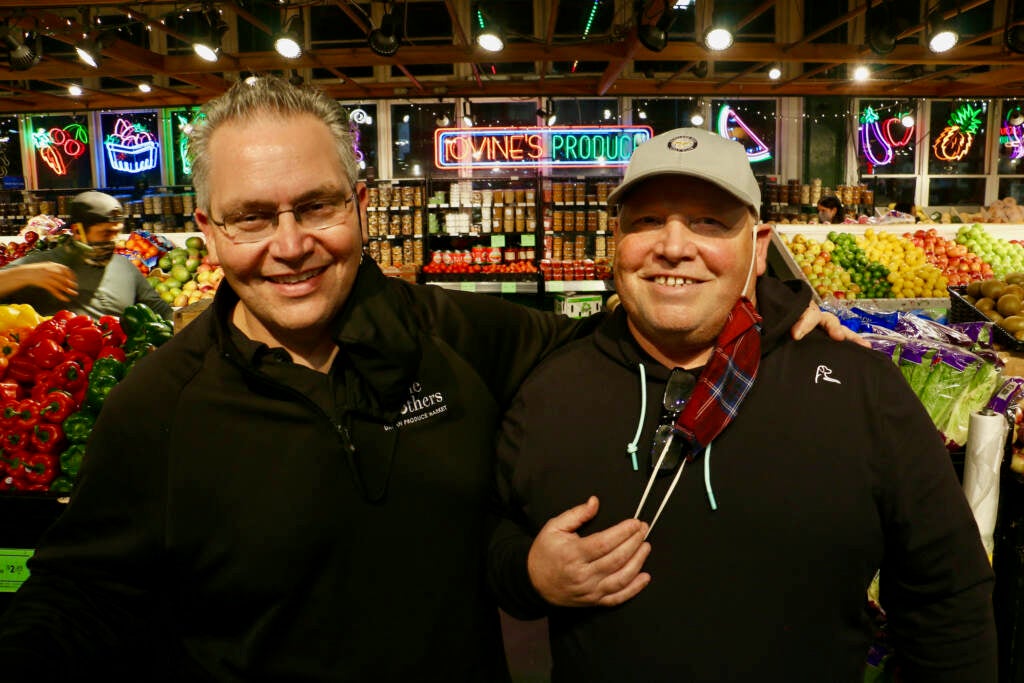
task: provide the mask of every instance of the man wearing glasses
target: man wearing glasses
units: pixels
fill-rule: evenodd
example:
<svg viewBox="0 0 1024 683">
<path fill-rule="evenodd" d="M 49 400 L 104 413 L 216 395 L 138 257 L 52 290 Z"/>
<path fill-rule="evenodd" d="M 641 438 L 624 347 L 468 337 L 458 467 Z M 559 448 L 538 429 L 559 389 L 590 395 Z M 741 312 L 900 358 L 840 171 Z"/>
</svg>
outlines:
<svg viewBox="0 0 1024 683">
<path fill-rule="evenodd" d="M 508 680 L 496 606 L 487 590 L 484 567 L 493 477 L 493 441 L 503 411 L 526 375 L 542 357 L 592 327 L 492 298 L 417 286 L 386 277 L 364 254 L 366 188 L 357 182 L 357 166 L 343 110 L 322 92 L 292 86 L 277 78 L 259 78 L 252 86 L 240 83 L 204 107 L 205 119 L 190 136 L 198 222 L 226 276 L 210 308 L 157 352 L 143 360 L 111 394 L 94 430 L 73 500 L 28 565 L 32 573 L 0 623 L 0 653 L 6 680 L 61 680 L 101 671 L 105 680 L 244 681 L 436 681 L 474 683 Z"/>
<path fill-rule="evenodd" d="M 881 602 L 905 681 L 921 683 L 978 683 L 995 681 L 995 640 L 991 601 L 992 573 L 945 447 L 926 413 L 888 357 L 855 345 L 834 343 L 819 333 L 795 342 L 785 333 L 809 297 L 755 276 L 763 273 L 770 228 L 756 223 L 760 193 L 742 145 L 703 130 L 683 128 L 656 136 L 635 151 L 623 182 L 608 199 L 620 211 L 614 281 L 622 304 L 591 337 L 573 343 L 542 363 L 524 384 L 505 420 L 499 443 L 498 486 L 509 515 L 492 538 L 488 567 L 502 606 L 516 617 L 549 619 L 554 682 L 679 681 L 745 683 L 780 681 L 860 683 L 872 637 L 865 591 L 880 568 Z"/>
</svg>

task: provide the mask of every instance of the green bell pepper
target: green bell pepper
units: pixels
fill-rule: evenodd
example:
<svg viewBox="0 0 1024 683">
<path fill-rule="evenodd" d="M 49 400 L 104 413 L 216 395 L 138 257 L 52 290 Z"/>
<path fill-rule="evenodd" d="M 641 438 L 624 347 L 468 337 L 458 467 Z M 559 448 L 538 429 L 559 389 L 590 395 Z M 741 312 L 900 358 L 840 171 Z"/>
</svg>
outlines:
<svg viewBox="0 0 1024 683">
<path fill-rule="evenodd" d="M 55 493 L 70 493 L 73 489 L 73 483 L 72 479 L 66 476 L 57 476 L 50 484 L 49 491 Z"/>
<path fill-rule="evenodd" d="M 81 443 L 74 443 L 59 455 L 59 460 L 61 472 L 67 477 L 73 480 L 77 477 L 86 449 L 85 444 Z"/>
<path fill-rule="evenodd" d="M 109 375 L 114 377 L 119 380 L 125 376 L 127 369 L 124 363 L 111 356 L 104 356 L 95 360 L 89 374 L 89 384 L 97 377 L 103 375 Z"/>
<path fill-rule="evenodd" d="M 81 410 L 67 417 L 62 424 L 66 439 L 73 444 L 83 444 L 87 441 L 95 422 L 95 414 L 89 411 Z"/>
<path fill-rule="evenodd" d="M 162 321 L 163 319 L 144 303 L 138 303 L 127 307 L 124 311 L 121 317 L 121 327 L 126 336 L 130 339 L 136 335 L 136 333 L 145 323 Z"/>
<path fill-rule="evenodd" d="M 100 410 L 112 388 L 118 384 L 120 380 L 114 375 L 100 374 L 95 377 L 90 376 L 90 381 L 86 391 L 85 400 L 86 406 L 96 411 Z"/>
</svg>

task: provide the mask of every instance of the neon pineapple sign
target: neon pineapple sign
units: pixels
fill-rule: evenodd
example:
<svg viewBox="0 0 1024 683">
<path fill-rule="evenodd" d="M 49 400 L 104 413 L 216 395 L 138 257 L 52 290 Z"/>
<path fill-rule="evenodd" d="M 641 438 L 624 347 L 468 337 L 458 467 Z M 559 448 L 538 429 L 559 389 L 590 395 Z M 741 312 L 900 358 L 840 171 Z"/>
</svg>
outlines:
<svg viewBox="0 0 1024 683">
<path fill-rule="evenodd" d="M 32 139 L 34 147 L 38 150 L 40 157 L 55 174 L 62 176 L 68 173 L 68 161 L 79 158 L 85 153 L 88 142 L 88 134 L 84 126 L 76 122 L 62 128 L 39 129 L 32 132 Z"/>
<path fill-rule="evenodd" d="M 133 124 L 125 119 L 119 118 L 115 125 L 114 132 L 107 136 L 104 142 L 108 162 L 115 171 L 134 174 L 151 170 L 156 167 L 159 161 L 159 146 L 154 136 L 140 123 Z"/>
</svg>

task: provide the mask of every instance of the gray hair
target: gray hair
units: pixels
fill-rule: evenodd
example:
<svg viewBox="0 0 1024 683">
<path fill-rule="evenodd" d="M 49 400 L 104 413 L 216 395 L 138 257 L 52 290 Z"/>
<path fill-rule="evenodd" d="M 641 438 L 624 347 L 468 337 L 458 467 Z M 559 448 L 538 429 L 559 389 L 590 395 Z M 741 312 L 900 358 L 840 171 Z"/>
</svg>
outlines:
<svg viewBox="0 0 1024 683">
<path fill-rule="evenodd" d="M 353 146 L 353 138 L 349 130 L 347 114 L 341 105 L 320 90 L 309 86 L 296 86 L 277 76 L 263 76 L 249 81 L 237 81 L 223 94 L 207 102 L 196 119 L 188 136 L 187 153 L 192 162 L 193 185 L 196 192 L 196 207 L 210 211 L 209 179 L 210 165 L 208 151 L 211 137 L 223 125 L 238 122 L 251 121 L 266 115 L 282 118 L 310 115 L 322 121 L 328 128 L 335 141 L 335 147 L 350 185 L 354 190 L 358 175 L 358 166 Z"/>
</svg>

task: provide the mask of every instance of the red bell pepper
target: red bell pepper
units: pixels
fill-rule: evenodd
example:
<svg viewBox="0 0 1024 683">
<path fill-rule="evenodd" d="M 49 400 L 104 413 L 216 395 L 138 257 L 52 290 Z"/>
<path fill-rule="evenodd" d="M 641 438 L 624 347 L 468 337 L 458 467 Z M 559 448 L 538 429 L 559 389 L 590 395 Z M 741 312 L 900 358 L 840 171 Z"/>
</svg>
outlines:
<svg viewBox="0 0 1024 683">
<path fill-rule="evenodd" d="M 65 388 L 65 382 L 62 377 L 51 370 L 42 372 L 37 375 L 34 383 L 30 391 L 31 398 L 41 404 L 47 393 Z"/>
<path fill-rule="evenodd" d="M 117 317 L 109 315 L 104 315 L 99 318 L 97 323 L 106 340 L 104 345 L 119 347 L 123 345 L 126 340 L 126 336 Z"/>
<path fill-rule="evenodd" d="M 3 432 L 0 447 L 5 453 L 12 454 L 18 451 L 26 451 L 30 444 L 29 435 L 29 430 L 11 428 Z"/>
<path fill-rule="evenodd" d="M 31 399 L 23 399 L 16 402 L 7 403 L 4 408 L 3 417 L 11 432 L 30 431 L 39 421 L 39 404 L 35 401 Z"/>
<path fill-rule="evenodd" d="M 21 399 L 21 387 L 17 382 L 9 381 L 0 382 L 0 404 L 5 403 L 8 401 L 16 401 Z"/>
<path fill-rule="evenodd" d="M 51 320 L 57 320 L 65 323 L 75 317 L 77 317 L 75 313 L 67 309 L 63 309 L 56 312 L 51 318 Z"/>
<path fill-rule="evenodd" d="M 69 333 L 77 329 L 85 327 L 95 327 L 95 323 L 90 316 L 78 314 L 66 320 L 65 330 Z"/>
<path fill-rule="evenodd" d="M 104 346 L 100 351 L 97 357 L 97 359 L 109 356 L 114 358 L 122 363 L 126 362 L 126 354 L 122 348 L 115 346 Z"/>
<path fill-rule="evenodd" d="M 50 374 L 53 374 L 57 379 L 60 388 L 64 389 L 71 393 L 86 384 L 88 375 L 86 370 L 81 367 L 75 360 L 67 360 L 54 367 Z"/>
<path fill-rule="evenodd" d="M 66 335 L 66 318 L 58 317 L 61 312 L 59 311 L 54 316 L 36 326 L 21 344 L 29 344 L 36 341 L 49 339 L 63 345 Z"/>
<path fill-rule="evenodd" d="M 77 350 L 71 350 L 67 351 L 64 362 L 73 362 L 79 366 L 86 376 L 91 369 L 93 362 L 93 358 L 87 354 Z"/>
<path fill-rule="evenodd" d="M 29 436 L 29 441 L 33 450 L 38 453 L 53 453 L 62 448 L 64 441 L 64 433 L 59 425 L 44 422 L 36 424 Z"/>
<path fill-rule="evenodd" d="M 37 365 L 24 354 L 20 353 L 10 358 L 5 378 L 24 383 L 29 383 L 33 382 L 40 369 Z"/>
<path fill-rule="evenodd" d="M 42 420 L 50 423 L 61 424 L 69 415 L 77 410 L 77 405 L 72 395 L 64 390 L 54 390 L 47 394 L 41 403 L 39 413 Z"/>
<path fill-rule="evenodd" d="M 13 473 L 5 473 L 0 479 L 0 491 L 10 491 L 18 489 L 18 482 Z M 4 469 L 7 469 L 6 464 Z"/>
<path fill-rule="evenodd" d="M 70 349 L 80 351 L 88 355 L 94 359 L 104 345 L 104 337 L 99 328 L 92 326 L 90 321 L 90 326 L 86 327 L 82 326 L 69 330 L 66 340 L 66 344 Z"/>
<path fill-rule="evenodd" d="M 24 356 L 39 367 L 45 369 L 49 369 L 54 367 L 64 360 L 66 352 L 60 342 L 50 338 L 44 338 L 28 342 L 25 346 L 20 349 L 19 356 Z"/>
<path fill-rule="evenodd" d="M 47 489 L 49 484 L 56 476 L 58 464 L 57 456 L 47 453 L 24 453 L 20 456 L 21 464 L 17 476 L 31 486 L 24 490 L 39 490 L 31 488 L 32 485 L 46 485 Z"/>
</svg>

